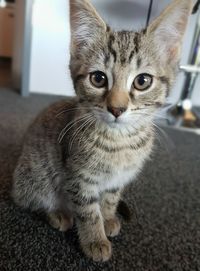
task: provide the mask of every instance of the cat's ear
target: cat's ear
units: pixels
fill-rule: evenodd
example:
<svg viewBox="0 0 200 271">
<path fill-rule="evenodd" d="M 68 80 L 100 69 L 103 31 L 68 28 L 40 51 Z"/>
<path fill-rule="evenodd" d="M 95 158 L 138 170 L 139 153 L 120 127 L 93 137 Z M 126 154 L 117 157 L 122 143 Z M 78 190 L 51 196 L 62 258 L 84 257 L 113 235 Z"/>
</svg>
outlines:
<svg viewBox="0 0 200 271">
<path fill-rule="evenodd" d="M 71 32 L 72 46 L 75 47 L 82 45 L 89 45 L 102 37 L 105 33 L 107 28 L 106 24 L 89 1 L 90 0 L 70 0 L 70 16 Z"/>
<path fill-rule="evenodd" d="M 180 57 L 181 48 L 184 35 L 187 25 L 189 16 L 192 10 L 192 0 L 174 0 L 162 13 L 160 16 L 151 23 L 147 30 L 153 38 L 153 42 L 157 49 L 157 52 L 160 56 L 162 60 L 169 62 L 178 62 Z"/>
</svg>

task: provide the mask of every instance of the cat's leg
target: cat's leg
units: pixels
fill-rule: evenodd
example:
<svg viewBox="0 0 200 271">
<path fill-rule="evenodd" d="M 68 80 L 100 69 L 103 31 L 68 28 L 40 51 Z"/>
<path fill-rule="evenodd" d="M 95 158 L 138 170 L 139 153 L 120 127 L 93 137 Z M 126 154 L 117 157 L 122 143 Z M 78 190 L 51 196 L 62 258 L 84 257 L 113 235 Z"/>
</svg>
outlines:
<svg viewBox="0 0 200 271">
<path fill-rule="evenodd" d="M 53 183 L 47 178 L 43 178 L 41 173 L 37 176 L 34 175 L 32 170 L 28 163 L 23 162 L 18 163 L 13 176 L 12 197 L 14 201 L 18 206 L 31 211 L 44 213 L 47 220 L 51 226 L 61 231 L 66 231 L 73 226 L 73 218 L 72 214 L 67 207 L 67 202 L 63 203 L 61 195 L 56 192 L 56 189 L 49 184 Z M 58 180 L 53 180 L 58 182 L 59 182 L 59 178 Z"/>
<path fill-rule="evenodd" d="M 52 211 L 47 213 L 47 219 L 50 225 L 54 228 L 60 231 L 64 232 L 73 227 L 73 217 L 71 213 L 69 211 L 69 213 L 61 211 Z"/>
<path fill-rule="evenodd" d="M 116 215 L 116 212 L 119 200 L 120 200 L 120 194 L 121 194 L 119 189 L 115 189 L 106 191 L 102 194 L 101 205 L 101 210 L 104 221 L 104 226 L 106 235 L 109 236 L 113 237 L 118 235 L 120 231 L 121 225 L 119 219 Z"/>
<path fill-rule="evenodd" d="M 95 261 L 107 261 L 111 256 L 111 243 L 107 238 L 105 233 L 103 219 L 98 201 L 99 200 L 91 197 L 82 201 L 81 197 L 79 203 L 76 198 L 75 210 L 76 216 L 76 222 L 81 246 L 84 252 L 87 256 L 91 258 Z"/>
</svg>

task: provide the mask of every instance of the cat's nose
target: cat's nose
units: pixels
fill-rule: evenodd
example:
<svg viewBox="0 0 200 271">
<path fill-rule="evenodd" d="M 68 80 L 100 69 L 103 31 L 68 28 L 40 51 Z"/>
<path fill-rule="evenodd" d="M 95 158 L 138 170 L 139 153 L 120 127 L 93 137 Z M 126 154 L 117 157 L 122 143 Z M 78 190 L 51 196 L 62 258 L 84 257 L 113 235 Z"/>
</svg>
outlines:
<svg viewBox="0 0 200 271">
<path fill-rule="evenodd" d="M 124 107 L 117 107 L 119 108 L 116 107 L 108 106 L 107 109 L 111 114 L 112 112 L 112 116 L 113 114 L 117 119 L 121 114 L 122 116 L 122 112 L 123 113 L 128 109 Z"/>
</svg>

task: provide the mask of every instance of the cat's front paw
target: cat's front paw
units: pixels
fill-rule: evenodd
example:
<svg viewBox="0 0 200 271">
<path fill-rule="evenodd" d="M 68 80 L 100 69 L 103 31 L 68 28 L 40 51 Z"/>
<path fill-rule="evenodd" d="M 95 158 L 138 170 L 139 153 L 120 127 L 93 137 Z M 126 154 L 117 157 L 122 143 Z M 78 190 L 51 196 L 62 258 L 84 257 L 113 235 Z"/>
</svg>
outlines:
<svg viewBox="0 0 200 271">
<path fill-rule="evenodd" d="M 54 228 L 60 231 L 64 232 L 73 227 L 73 217 L 69 216 L 66 216 L 61 213 L 57 212 L 52 212 L 47 215 L 47 218 L 50 225 Z"/>
<path fill-rule="evenodd" d="M 106 235 L 109 237 L 114 237 L 118 235 L 120 231 L 121 227 L 121 224 L 118 218 L 119 217 L 114 217 L 114 218 L 107 220 L 104 221 L 104 226 Z"/>
<path fill-rule="evenodd" d="M 99 241 L 93 242 L 86 244 L 82 244 L 82 247 L 84 252 L 88 257 L 93 259 L 93 261 L 100 262 L 104 262 L 110 259 L 112 252 L 111 244 L 109 240 L 101 240 Z"/>
</svg>

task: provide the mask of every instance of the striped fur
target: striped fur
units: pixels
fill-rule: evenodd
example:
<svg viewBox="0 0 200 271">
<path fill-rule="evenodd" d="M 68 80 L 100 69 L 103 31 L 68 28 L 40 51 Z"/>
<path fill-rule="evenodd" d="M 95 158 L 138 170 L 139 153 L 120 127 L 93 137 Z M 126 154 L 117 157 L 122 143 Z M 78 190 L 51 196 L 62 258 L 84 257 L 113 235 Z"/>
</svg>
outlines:
<svg viewBox="0 0 200 271">
<path fill-rule="evenodd" d="M 163 104 L 175 77 L 175 72 L 179 58 L 178 54 L 190 9 L 189 0 L 175 0 L 159 18 L 155 20 L 149 28 L 138 32 L 123 31 L 119 32 L 112 31 L 99 16 L 88 0 L 71 0 L 70 5 L 72 36 L 70 69 L 77 97 L 56 103 L 42 112 L 28 129 L 25 139 L 22 153 L 15 171 L 12 194 L 15 201 L 19 206 L 33 210 L 42 210 L 46 212 L 51 225 L 61 230 L 66 230 L 72 226 L 74 216 L 76 223 L 81 245 L 86 255 L 97 261 L 107 261 L 111 255 L 111 244 L 107 237 L 117 235 L 120 230 L 120 222 L 116 215 L 116 211 L 123 187 L 135 179 L 150 155 L 152 149 L 154 138 L 153 119 L 158 107 Z M 147 91 L 139 91 L 132 86 L 137 74 L 147 73 L 153 76 L 153 84 Z M 108 83 L 105 87 L 97 89 L 90 83 L 90 72 L 101 71 L 106 74 Z M 123 110 L 117 118 L 107 108 Z M 160 57 L 159 47 L 164 56 Z M 168 33 L 172 28 L 174 33 Z"/>
</svg>

